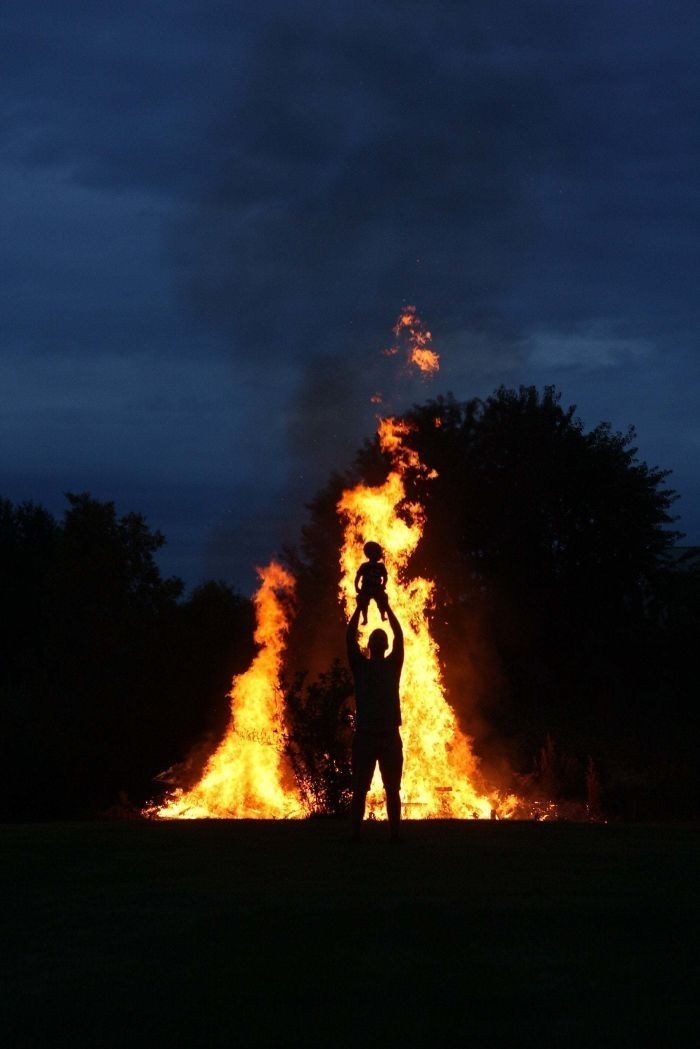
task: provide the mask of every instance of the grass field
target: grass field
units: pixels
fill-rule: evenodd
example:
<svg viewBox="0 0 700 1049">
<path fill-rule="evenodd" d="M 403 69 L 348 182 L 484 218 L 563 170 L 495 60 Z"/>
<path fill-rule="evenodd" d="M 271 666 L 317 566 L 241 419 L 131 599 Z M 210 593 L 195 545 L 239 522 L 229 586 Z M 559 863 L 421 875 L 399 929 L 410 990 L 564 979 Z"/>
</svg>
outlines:
<svg viewBox="0 0 700 1049">
<path fill-rule="evenodd" d="M 691 1046 L 698 1043 L 698 890 L 700 830 L 692 827 L 458 822 L 407 823 L 403 843 L 389 843 L 384 824 L 371 825 L 362 844 L 348 842 L 346 825 L 331 822 L 179 822 L 2 826 L 3 986 L 2 1044 L 9 1049 L 27 1046 L 430 1046 Z"/>
</svg>

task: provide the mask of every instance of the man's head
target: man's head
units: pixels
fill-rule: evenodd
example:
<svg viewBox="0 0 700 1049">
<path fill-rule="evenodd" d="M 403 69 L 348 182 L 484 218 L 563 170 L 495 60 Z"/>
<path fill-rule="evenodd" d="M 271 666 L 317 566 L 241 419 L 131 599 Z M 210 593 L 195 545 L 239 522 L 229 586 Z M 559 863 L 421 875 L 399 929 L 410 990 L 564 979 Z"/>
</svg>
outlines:
<svg viewBox="0 0 700 1049">
<path fill-rule="evenodd" d="M 368 646 L 370 658 L 377 659 L 383 658 L 388 646 L 388 640 L 386 632 L 382 628 L 377 628 L 370 633 L 368 640 Z"/>
</svg>

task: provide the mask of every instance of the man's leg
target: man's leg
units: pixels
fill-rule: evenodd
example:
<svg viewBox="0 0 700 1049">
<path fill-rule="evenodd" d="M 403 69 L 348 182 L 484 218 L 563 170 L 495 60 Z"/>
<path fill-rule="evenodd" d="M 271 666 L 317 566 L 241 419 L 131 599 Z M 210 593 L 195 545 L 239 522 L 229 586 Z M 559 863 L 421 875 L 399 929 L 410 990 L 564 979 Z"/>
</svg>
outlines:
<svg viewBox="0 0 700 1049">
<path fill-rule="evenodd" d="M 370 787 L 376 761 L 376 756 L 373 750 L 372 741 L 360 733 L 356 733 L 352 744 L 352 768 L 353 790 L 351 805 L 351 814 L 352 836 L 355 840 L 359 839 L 365 812 L 366 798 Z"/>
<path fill-rule="evenodd" d="M 397 728 L 395 735 L 391 734 L 383 747 L 379 760 L 380 770 L 385 791 L 386 805 L 391 837 L 397 840 L 399 836 L 401 817 L 401 805 L 400 790 L 403 762 L 403 752 L 400 734 Z"/>
<path fill-rule="evenodd" d="M 361 837 L 361 828 L 364 817 L 365 811 L 367 792 L 363 792 L 358 790 L 353 790 L 351 806 L 351 816 L 352 836 L 355 841 Z"/>
<path fill-rule="evenodd" d="M 400 792 L 397 788 L 396 790 L 385 790 L 386 800 L 386 805 L 391 837 L 395 839 L 399 837 L 401 816 L 401 803 Z"/>
</svg>

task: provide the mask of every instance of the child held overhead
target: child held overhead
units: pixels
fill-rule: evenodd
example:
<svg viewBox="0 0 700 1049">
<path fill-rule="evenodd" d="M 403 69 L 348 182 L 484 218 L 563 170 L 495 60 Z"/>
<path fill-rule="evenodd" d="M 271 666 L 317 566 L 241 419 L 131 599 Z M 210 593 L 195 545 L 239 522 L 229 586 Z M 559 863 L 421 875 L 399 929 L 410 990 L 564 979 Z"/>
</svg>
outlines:
<svg viewBox="0 0 700 1049">
<path fill-rule="evenodd" d="M 388 576 L 386 568 L 382 560 L 383 556 L 383 549 L 377 542 L 370 541 L 364 544 L 363 550 L 367 560 L 359 568 L 356 575 L 355 582 L 358 604 L 362 613 L 362 622 L 366 625 L 369 602 L 374 599 L 380 612 L 382 620 L 386 620 L 386 609 L 387 599 L 385 591 Z"/>
</svg>

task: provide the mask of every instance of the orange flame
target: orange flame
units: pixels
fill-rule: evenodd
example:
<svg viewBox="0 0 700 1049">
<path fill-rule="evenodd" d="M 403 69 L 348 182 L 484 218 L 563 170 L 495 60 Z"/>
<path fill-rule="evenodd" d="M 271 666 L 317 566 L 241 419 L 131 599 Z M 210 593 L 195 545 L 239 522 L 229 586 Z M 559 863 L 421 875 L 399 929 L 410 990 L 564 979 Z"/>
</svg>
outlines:
<svg viewBox="0 0 700 1049">
<path fill-rule="evenodd" d="M 398 338 L 405 332 L 408 343 L 408 365 L 415 365 L 424 375 L 430 376 L 439 370 L 439 354 L 431 348 L 432 333 L 424 328 L 423 323 L 418 314 L 415 306 L 409 304 L 400 314 L 393 328 L 394 335 Z M 385 353 L 392 355 L 398 352 L 398 346 L 393 346 Z"/>
<path fill-rule="evenodd" d="M 379 428 L 380 447 L 391 456 L 393 467 L 383 485 L 372 487 L 361 484 L 344 492 L 338 504 L 338 511 L 345 522 L 344 540 L 340 558 L 341 574 L 340 598 L 349 617 L 355 601 L 354 578 L 363 557 L 363 544 L 371 539 L 381 544 L 389 576 L 387 595 L 405 633 L 405 659 L 401 688 L 405 761 L 402 794 L 405 815 L 414 818 L 471 818 L 508 817 L 514 810 L 518 799 L 512 796 L 505 797 L 485 786 L 468 737 L 463 734 L 444 695 L 437 645 L 431 636 L 428 620 L 435 585 L 428 579 L 408 577 L 407 565 L 420 539 L 424 523 L 424 512 L 419 503 L 407 501 L 405 482 L 407 471 L 418 471 L 429 477 L 416 452 L 405 445 L 408 425 L 400 420 L 382 419 Z M 382 815 L 384 802 L 379 777 L 375 775 L 368 800 L 369 812 Z M 380 624 L 379 614 L 372 603 L 364 635 Z"/>
<path fill-rule="evenodd" d="M 248 670 L 234 679 L 231 692 L 231 720 L 224 739 L 210 758 L 199 782 L 189 790 L 177 789 L 154 814 L 160 817 L 192 819 L 203 818 L 277 818 L 303 815 L 301 803 L 290 773 L 286 767 L 282 746 L 282 716 L 279 681 L 288 626 L 287 600 L 293 593 L 294 579 L 282 566 L 272 561 L 266 568 L 257 570 L 262 582 L 254 597 L 257 624 L 254 641 L 261 647 Z"/>
</svg>

